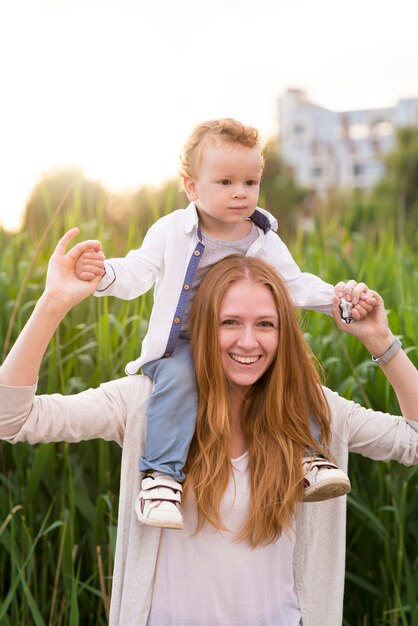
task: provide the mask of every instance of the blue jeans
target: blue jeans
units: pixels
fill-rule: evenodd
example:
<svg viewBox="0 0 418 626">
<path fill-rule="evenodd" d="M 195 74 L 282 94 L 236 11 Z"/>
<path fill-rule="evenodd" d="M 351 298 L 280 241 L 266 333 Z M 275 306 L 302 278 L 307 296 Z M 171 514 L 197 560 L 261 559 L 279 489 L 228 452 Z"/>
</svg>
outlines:
<svg viewBox="0 0 418 626">
<path fill-rule="evenodd" d="M 139 470 L 144 471 L 150 470 L 162 472 L 170 475 L 177 481 L 182 482 L 185 477 L 183 470 L 192 438 L 194 434 L 198 402 L 195 374 L 191 353 L 189 341 L 180 338 L 173 354 L 169 357 L 150 362 L 142 367 L 142 371 L 153 380 L 154 384 L 148 407 L 148 421 L 145 454 L 139 461 Z"/>
<path fill-rule="evenodd" d="M 319 442 L 321 441 L 321 435 L 319 426 L 314 416 L 310 413 L 309 418 L 309 423 L 311 431 L 311 433 L 314 439 Z"/>
</svg>

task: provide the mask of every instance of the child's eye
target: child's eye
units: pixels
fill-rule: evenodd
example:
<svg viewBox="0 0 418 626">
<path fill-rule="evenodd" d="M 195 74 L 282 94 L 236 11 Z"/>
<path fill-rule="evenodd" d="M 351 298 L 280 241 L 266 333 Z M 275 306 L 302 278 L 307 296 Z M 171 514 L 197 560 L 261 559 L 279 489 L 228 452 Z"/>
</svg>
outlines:
<svg viewBox="0 0 418 626">
<path fill-rule="evenodd" d="M 258 184 L 258 181 L 254 180 L 248 180 L 247 182 L 246 180 L 246 185 L 249 186 L 253 186 Z"/>
<path fill-rule="evenodd" d="M 224 179 L 220 181 L 220 184 L 223 185 L 227 185 L 231 184 L 231 181 L 227 179 Z"/>
</svg>

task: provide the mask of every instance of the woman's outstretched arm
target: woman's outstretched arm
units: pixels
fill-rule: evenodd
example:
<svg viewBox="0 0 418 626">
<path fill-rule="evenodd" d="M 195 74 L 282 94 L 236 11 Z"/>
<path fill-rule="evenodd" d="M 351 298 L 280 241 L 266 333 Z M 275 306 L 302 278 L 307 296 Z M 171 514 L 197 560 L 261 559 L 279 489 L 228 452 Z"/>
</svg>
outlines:
<svg viewBox="0 0 418 626">
<path fill-rule="evenodd" d="M 383 356 L 383 361 L 385 361 L 385 354 L 390 358 L 387 362 L 380 362 L 379 364 L 395 392 L 403 415 L 408 419 L 418 422 L 418 371 L 402 349 L 396 350 L 396 339 L 389 327 L 383 300 L 375 291 L 369 291 L 365 300 L 365 304 L 370 303 L 367 316 L 361 320 L 348 325 L 341 321 L 339 309 L 339 298 L 344 296 L 344 285 L 340 285 L 341 295 L 337 293 L 333 306 L 333 316 L 338 327 L 345 332 L 354 336 L 360 340 L 373 357 L 378 358 Z M 391 353 L 387 351 L 393 346 Z"/>
<path fill-rule="evenodd" d="M 41 362 L 50 340 L 59 324 L 65 316 L 74 306 L 93 293 L 102 275 L 103 271 L 98 270 L 98 276 L 87 281 L 78 279 L 75 274 L 75 265 L 80 254 L 89 249 L 101 252 L 101 243 L 96 240 L 89 240 L 76 244 L 69 252 L 65 252 L 69 243 L 79 232 L 79 228 L 72 228 L 59 241 L 49 261 L 45 289 L 37 303 L 32 314 L 0 369 L 0 384 L 17 387 L 24 386 L 29 386 L 35 383 L 37 379 Z"/>
</svg>

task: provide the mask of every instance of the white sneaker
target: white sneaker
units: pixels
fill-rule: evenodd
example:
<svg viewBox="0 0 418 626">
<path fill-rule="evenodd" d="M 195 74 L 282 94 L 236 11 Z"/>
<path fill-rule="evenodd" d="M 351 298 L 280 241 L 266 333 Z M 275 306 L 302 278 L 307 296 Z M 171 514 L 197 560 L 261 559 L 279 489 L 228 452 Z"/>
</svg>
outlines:
<svg viewBox="0 0 418 626">
<path fill-rule="evenodd" d="M 304 493 L 303 502 L 310 502 L 321 501 L 345 495 L 351 491 L 351 484 L 349 479 L 345 472 L 340 469 L 334 464 L 320 456 L 308 456 L 303 458 L 304 482 Z"/>
<path fill-rule="evenodd" d="M 182 485 L 169 475 L 158 472 L 147 472 L 141 483 L 141 490 L 135 502 L 135 510 L 138 520 L 143 524 L 149 526 L 165 528 L 179 529 L 183 529 L 183 517 L 181 509 L 181 501 Z"/>
</svg>

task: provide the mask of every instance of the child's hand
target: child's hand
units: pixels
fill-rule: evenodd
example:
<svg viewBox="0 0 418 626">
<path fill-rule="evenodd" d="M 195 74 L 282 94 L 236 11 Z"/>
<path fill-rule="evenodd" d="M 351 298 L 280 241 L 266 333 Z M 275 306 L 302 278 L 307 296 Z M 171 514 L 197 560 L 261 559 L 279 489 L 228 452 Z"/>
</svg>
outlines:
<svg viewBox="0 0 418 626">
<path fill-rule="evenodd" d="M 360 321 L 368 315 L 377 304 L 375 293 L 370 290 L 365 283 L 358 283 L 353 280 L 346 282 L 339 282 L 335 287 L 335 292 L 336 296 L 351 305 L 351 317 L 350 321 Z"/>
<path fill-rule="evenodd" d="M 93 250 L 95 255 L 101 253 L 101 242 L 96 240 L 87 240 L 74 245 L 67 253 L 67 248 L 71 240 L 79 234 L 79 229 L 75 227 L 66 232 L 58 243 L 55 250 L 50 259 L 46 278 L 45 295 L 57 303 L 67 311 L 93 293 L 97 286 L 103 273 L 103 269 L 99 271 L 97 265 L 91 273 L 91 278 L 81 278 L 77 275 L 76 264 L 83 255 L 90 256 Z M 104 257 L 100 256 L 102 267 Z"/>
<path fill-rule="evenodd" d="M 103 276 L 105 272 L 105 268 L 104 264 L 105 256 L 101 248 L 90 247 L 87 250 L 83 251 L 77 259 L 75 266 L 75 274 L 78 279 L 87 281 L 91 280 L 97 276 Z"/>
</svg>

